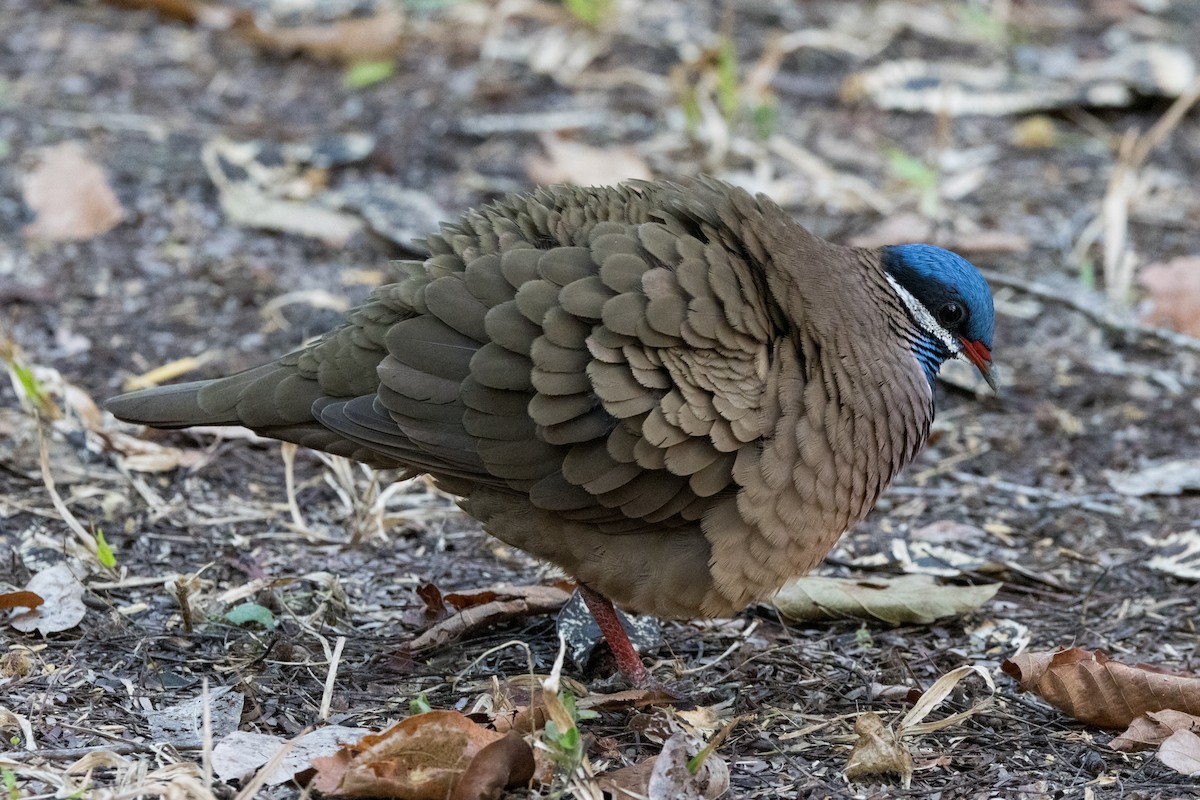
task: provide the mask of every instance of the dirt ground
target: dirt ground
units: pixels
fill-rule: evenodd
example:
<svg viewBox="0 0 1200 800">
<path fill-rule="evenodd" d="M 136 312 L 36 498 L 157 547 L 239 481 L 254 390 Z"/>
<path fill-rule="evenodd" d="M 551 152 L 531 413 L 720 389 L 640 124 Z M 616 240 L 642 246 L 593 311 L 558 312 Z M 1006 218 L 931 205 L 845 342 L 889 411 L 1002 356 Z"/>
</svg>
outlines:
<svg viewBox="0 0 1200 800">
<path fill-rule="evenodd" d="M 1103 210 L 1123 137 L 1160 121 L 1172 101 L 1144 85 L 1116 108 L 1075 100 L 1001 115 L 888 110 L 839 90 L 850 73 L 901 58 L 1023 69 L 1043 58 L 1103 59 L 1138 41 L 1172 44 L 1200 58 L 1200 5 L 1185 2 L 971 3 L 621 2 L 598 30 L 553 3 L 410 2 L 393 71 L 377 82 L 351 87 L 346 63 L 256 46 L 229 31 L 90 1 L 6 0 L 0 19 L 0 331 L 25 360 L 97 401 L 121 391 L 128 378 L 190 356 L 201 360 L 187 378 L 212 377 L 258 363 L 325 330 L 387 274 L 387 261 L 415 255 L 403 236 L 363 228 L 338 245 L 304 233 L 266 231 L 232 220 L 200 155 L 216 139 L 306 144 L 336 134 L 369 134 L 369 155 L 303 172 L 318 193 L 382 181 L 425 212 L 450 214 L 551 177 L 640 168 L 663 178 L 708 172 L 774 195 L 813 232 L 838 241 L 926 239 L 958 248 L 998 280 L 995 354 L 1004 383 L 998 396 L 940 384 L 934 438 L 865 521 L 850 532 L 819 572 L 835 576 L 898 572 L 896 547 L 937 521 L 962 524 L 947 545 L 971 558 L 948 582 L 1004 581 L 998 596 L 977 613 L 924 626 L 842 620 L 785 625 L 771 606 L 755 606 L 728 623 L 667 623 L 646 658 L 661 678 L 684 681 L 699 704 L 742 719 L 718 751 L 731 770 L 730 797 L 1169 798 L 1200 796 L 1200 785 L 1145 755 L 1110 751 L 1110 732 L 1082 725 L 1017 686 L 997 669 L 1027 635 L 1027 649 L 1099 648 L 1123 660 L 1200 672 L 1200 586 L 1150 567 L 1156 540 L 1200 526 L 1200 494 L 1130 496 L 1115 490 L 1120 476 L 1200 447 L 1200 348 L 1097 318 L 1116 277 L 1103 269 L 1103 233 L 1120 224 L 1139 266 L 1198 253 L 1200 120 L 1194 111 L 1175 126 L 1141 166 L 1126 223 Z M 56 796 L 68 767 L 92 747 L 120 756 L 91 772 L 85 797 L 136 797 L 149 774 L 200 761 L 199 750 L 156 744 L 147 713 L 198 696 L 203 682 L 245 695 L 240 729 L 289 737 L 324 722 L 375 729 L 404 716 L 419 693 L 435 708 L 462 708 L 493 681 L 528 671 L 524 649 L 490 649 L 515 639 L 529 646 L 537 673 L 548 673 L 558 648 L 553 613 L 515 619 L 409 658 L 402 647 L 427 625 L 417 587 L 430 582 L 444 592 L 555 581 L 555 572 L 494 541 L 419 480 L 372 507 L 370 477 L 297 454 L 295 492 L 305 527 L 294 525 L 278 445 L 199 432 L 157 433 L 104 424 L 183 454 L 184 468 L 131 472 L 114 447 L 67 415 L 48 429 L 50 468 L 67 508 L 89 529 L 100 527 L 118 558 L 114 570 L 89 562 L 83 622 L 45 637 L 0 626 L 6 650 L 32 653 L 32 668 L 0 684 L 0 706 L 29 720 L 40 756 L 6 723 L 3 754 L 21 759 L 16 796 Z M 890 719 L 906 705 L 872 695 L 873 685 L 923 687 L 963 663 L 994 671 L 997 692 L 987 709 L 912 742 L 918 768 L 910 789 L 889 780 L 849 781 L 843 773 L 856 714 L 872 709 Z M 34 421 L 7 384 L 0 391 L 0 591 L 20 587 L 39 569 L 83 554 L 43 487 Z M 21 190 L 41 148 L 75 140 L 105 169 L 125 216 L 110 232 L 79 242 L 42 243 L 22 233 L 32 217 Z M 638 723 L 648 712 L 623 709 L 583 723 L 592 764 L 623 766 L 658 752 Z M 237 627 L 221 616 L 243 585 L 278 618 L 275 628 Z M 604 661 L 582 669 L 568 661 L 565 674 L 596 692 L 619 686 Z M 990 692 L 975 678 L 955 691 L 938 714 L 966 711 Z M 166 581 L 196 575 L 190 631 Z M 330 642 L 346 637 L 325 720 L 321 718 Z M 783 32 L 809 32 L 813 40 L 769 63 L 770 44 Z M 563 143 L 593 146 L 597 154 L 553 155 Z M 269 798 L 301 795 L 291 782 L 262 790 Z M 991 620 L 1016 639 L 981 634 Z M 216 781 L 215 796 L 233 797 L 237 787 Z M 52 394 L 63 384 L 39 372 Z"/>
</svg>

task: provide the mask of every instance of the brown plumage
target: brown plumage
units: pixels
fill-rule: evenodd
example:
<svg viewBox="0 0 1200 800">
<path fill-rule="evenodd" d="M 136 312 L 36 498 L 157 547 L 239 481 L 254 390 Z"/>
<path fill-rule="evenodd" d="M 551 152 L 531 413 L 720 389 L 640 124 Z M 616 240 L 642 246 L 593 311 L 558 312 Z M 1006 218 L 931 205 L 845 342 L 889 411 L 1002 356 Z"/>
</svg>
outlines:
<svg viewBox="0 0 1200 800">
<path fill-rule="evenodd" d="M 226 378 L 147 390 L 112 399 L 107 407 L 121 419 L 162 427 L 239 423 L 269 436 L 367 462 L 429 473 L 497 538 L 552 562 L 626 608 L 668 617 L 729 615 L 819 562 L 846 528 L 867 513 L 896 472 L 913 457 L 927 436 L 933 413 L 930 381 L 913 345 L 930 339 L 879 251 L 835 246 L 808 233 L 774 204 L 713 180 L 682 185 L 637 182 L 612 188 L 553 188 L 507 199 L 465 214 L 428 238 L 429 259 L 402 263 L 406 278 L 380 288 L 323 339 L 269 364 Z"/>
</svg>

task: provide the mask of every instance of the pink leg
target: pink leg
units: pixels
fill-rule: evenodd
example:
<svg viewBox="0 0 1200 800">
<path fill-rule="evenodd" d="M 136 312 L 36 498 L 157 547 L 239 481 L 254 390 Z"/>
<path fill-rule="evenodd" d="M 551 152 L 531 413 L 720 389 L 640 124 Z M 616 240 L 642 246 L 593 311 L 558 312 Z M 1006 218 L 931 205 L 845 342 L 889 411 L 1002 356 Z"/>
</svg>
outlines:
<svg viewBox="0 0 1200 800">
<path fill-rule="evenodd" d="M 608 598 L 580 582 L 578 586 L 581 596 L 598 625 L 614 656 L 619 670 L 635 687 L 641 688 L 649 686 L 651 682 L 651 676 L 629 638 L 616 613 L 614 606 Z"/>
</svg>

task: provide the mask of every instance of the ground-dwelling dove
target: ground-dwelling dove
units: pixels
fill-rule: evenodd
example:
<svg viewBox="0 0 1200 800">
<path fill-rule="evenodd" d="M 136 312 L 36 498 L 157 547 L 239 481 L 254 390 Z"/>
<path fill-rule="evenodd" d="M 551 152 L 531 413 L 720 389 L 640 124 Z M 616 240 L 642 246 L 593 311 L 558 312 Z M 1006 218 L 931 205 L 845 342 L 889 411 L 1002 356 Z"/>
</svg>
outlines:
<svg viewBox="0 0 1200 800">
<path fill-rule="evenodd" d="M 166 428 L 227 424 L 379 466 L 429 474 L 496 538 L 556 564 L 577 580 L 626 677 L 641 684 L 649 677 L 615 616 L 611 600 L 631 610 L 676 618 L 729 615 L 819 563 L 843 532 L 872 508 L 880 494 L 927 439 L 933 415 L 932 379 L 944 359 L 965 357 L 990 380 L 993 310 L 988 284 L 970 262 L 924 243 L 867 249 L 838 246 L 811 235 L 770 200 L 709 179 L 686 183 L 636 182 L 605 188 L 556 187 L 502 200 L 467 213 L 427 238 L 428 259 L 401 263 L 402 279 L 380 287 L 335 330 L 280 359 L 229 377 L 143 390 L 110 399 L 106 407 L 122 420 Z"/>
</svg>

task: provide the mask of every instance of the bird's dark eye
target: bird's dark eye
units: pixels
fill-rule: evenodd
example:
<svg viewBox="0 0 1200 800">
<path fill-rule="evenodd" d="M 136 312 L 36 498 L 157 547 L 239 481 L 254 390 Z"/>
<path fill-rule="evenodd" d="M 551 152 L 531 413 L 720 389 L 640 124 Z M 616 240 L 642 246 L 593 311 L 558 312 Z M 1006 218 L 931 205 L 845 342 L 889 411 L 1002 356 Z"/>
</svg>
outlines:
<svg viewBox="0 0 1200 800">
<path fill-rule="evenodd" d="M 961 323 L 965 315 L 965 310 L 962 305 L 956 302 L 950 302 L 941 306 L 937 313 L 938 321 L 944 326 L 949 328 Z"/>
</svg>

